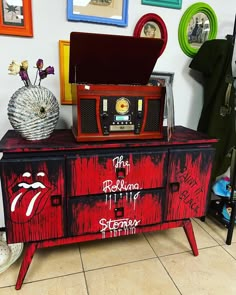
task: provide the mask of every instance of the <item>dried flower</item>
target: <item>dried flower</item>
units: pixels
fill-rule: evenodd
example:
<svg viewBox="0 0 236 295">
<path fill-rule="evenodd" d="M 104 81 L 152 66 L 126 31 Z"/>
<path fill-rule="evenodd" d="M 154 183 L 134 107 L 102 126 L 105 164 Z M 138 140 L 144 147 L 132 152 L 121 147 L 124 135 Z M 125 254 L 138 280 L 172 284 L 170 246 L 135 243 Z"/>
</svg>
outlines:
<svg viewBox="0 0 236 295">
<path fill-rule="evenodd" d="M 20 70 L 21 64 L 13 60 L 11 64 L 9 65 L 8 70 L 10 75 L 15 75 L 19 74 Z"/>
<path fill-rule="evenodd" d="M 28 75 L 28 62 L 29 61 L 25 60 L 20 63 L 16 62 L 17 61 L 12 61 L 8 68 L 9 72 L 9 74 L 14 75 L 15 75 L 19 74 L 23 82 L 24 82 L 25 86 L 29 86 L 32 85 L 32 84 Z M 34 84 L 35 85 L 39 75 L 39 80 L 38 85 L 40 85 L 42 79 L 46 78 L 48 74 L 54 74 L 54 67 L 50 66 L 46 67 L 43 71 L 43 64 L 44 66 L 43 59 L 38 59 L 36 63 L 37 70 L 35 79 Z"/>
<path fill-rule="evenodd" d="M 54 74 L 54 67 L 50 66 L 49 66 L 44 70 L 48 73 L 46 74 Z"/>
<path fill-rule="evenodd" d="M 49 66 L 49 68 L 48 66 L 45 70 L 39 71 L 39 75 L 41 80 L 47 77 L 48 74 L 54 74 L 54 67 Z"/>
<path fill-rule="evenodd" d="M 22 69 L 26 71 L 28 70 L 28 61 L 26 60 L 24 61 L 22 61 L 21 66 Z"/>
<path fill-rule="evenodd" d="M 38 59 L 37 64 L 36 62 L 36 66 L 40 71 L 43 67 L 43 60 L 42 59 Z"/>
<path fill-rule="evenodd" d="M 29 78 L 27 72 L 23 70 L 22 69 L 19 73 L 20 76 L 22 80 L 27 82 Z"/>
</svg>

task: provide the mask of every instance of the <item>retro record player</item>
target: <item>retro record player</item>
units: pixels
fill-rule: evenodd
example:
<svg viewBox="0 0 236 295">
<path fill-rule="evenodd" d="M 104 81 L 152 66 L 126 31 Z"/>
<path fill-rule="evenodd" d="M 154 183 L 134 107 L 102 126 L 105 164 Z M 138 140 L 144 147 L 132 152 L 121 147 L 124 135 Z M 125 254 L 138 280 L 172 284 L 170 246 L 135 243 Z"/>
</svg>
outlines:
<svg viewBox="0 0 236 295">
<path fill-rule="evenodd" d="M 163 46 L 163 39 L 143 38 L 124 36 L 86 33 L 72 32 L 70 38 L 70 56 L 69 81 L 72 85 L 72 99 L 73 103 L 72 108 L 73 122 L 72 131 L 77 141 L 98 141 L 128 139 L 150 139 L 163 137 L 163 115 L 165 95 L 165 88 L 163 87 L 148 85 L 149 79 Z"/>
</svg>

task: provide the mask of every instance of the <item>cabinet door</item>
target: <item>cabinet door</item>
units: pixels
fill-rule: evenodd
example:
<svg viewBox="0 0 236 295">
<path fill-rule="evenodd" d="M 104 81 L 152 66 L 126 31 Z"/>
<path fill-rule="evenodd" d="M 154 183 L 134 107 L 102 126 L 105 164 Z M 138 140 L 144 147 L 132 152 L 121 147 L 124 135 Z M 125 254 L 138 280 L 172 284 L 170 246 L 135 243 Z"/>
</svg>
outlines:
<svg viewBox="0 0 236 295">
<path fill-rule="evenodd" d="M 162 222 L 163 218 L 162 206 L 165 194 L 165 189 L 160 189 L 158 190 L 128 192 L 110 195 L 99 195 L 75 197 L 69 199 L 68 208 L 68 221 L 69 227 L 68 229 L 69 235 L 96 234 L 101 234 L 100 238 L 114 237 L 123 235 L 127 235 L 142 232 L 142 228 L 148 225 L 156 224 Z"/>
<path fill-rule="evenodd" d="M 210 148 L 200 148 L 198 149 L 191 149 L 171 150 L 170 152 L 168 174 L 167 194 L 166 211 L 165 215 L 167 220 L 175 220 L 194 217 L 200 217 L 205 215 L 206 211 L 208 197 L 209 185 L 214 154 L 214 149 Z"/>
<path fill-rule="evenodd" d="M 63 224 L 64 184 L 64 158 L 40 158 L 5 160 L 1 162 L 2 183 L 5 212 L 5 220 L 8 238 L 8 243 L 20 242 L 35 241 L 61 237 L 64 235 Z"/>
<path fill-rule="evenodd" d="M 129 153 L 127 152 L 107 153 L 95 155 L 83 155 L 73 156 L 67 159 L 67 171 L 68 179 L 71 179 L 67 189 L 69 197 L 73 197 L 91 194 L 100 194 L 104 193 L 109 194 L 127 191 L 155 188 L 161 188 L 166 186 L 167 170 L 168 154 L 167 150 L 158 149 L 151 151 L 146 150 L 138 152 L 133 151 Z"/>
</svg>

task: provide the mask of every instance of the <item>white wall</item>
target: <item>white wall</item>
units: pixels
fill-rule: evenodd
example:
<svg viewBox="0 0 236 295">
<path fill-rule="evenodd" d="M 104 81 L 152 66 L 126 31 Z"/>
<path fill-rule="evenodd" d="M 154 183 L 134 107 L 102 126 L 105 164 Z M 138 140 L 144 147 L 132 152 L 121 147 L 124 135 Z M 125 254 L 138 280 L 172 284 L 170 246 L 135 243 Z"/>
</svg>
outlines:
<svg viewBox="0 0 236 295">
<path fill-rule="evenodd" d="M 128 26 L 124 28 L 120 27 L 89 23 L 75 22 L 67 22 L 66 0 L 62 1 L 54 0 L 32 0 L 33 14 L 34 37 L 32 38 L 0 35 L 0 47 L 1 45 L 0 66 L 1 71 L 0 78 L 0 139 L 11 126 L 7 117 L 7 107 L 9 99 L 14 91 L 23 85 L 19 76 L 8 76 L 8 66 L 13 59 L 20 61 L 27 59 L 31 68 L 31 76 L 34 76 L 35 70 L 33 67 L 38 58 L 42 58 L 45 62 L 45 66 L 50 65 L 55 66 L 55 75 L 49 77 L 43 81 L 42 85 L 49 88 L 56 96 L 60 101 L 59 62 L 58 40 L 69 40 L 70 31 L 75 31 L 99 33 L 123 35 L 132 36 L 135 25 L 142 15 L 149 13 L 157 13 L 164 21 L 168 31 L 168 40 L 167 47 L 155 66 L 155 71 L 166 71 L 175 73 L 173 89 L 175 106 L 175 112 L 176 124 L 196 129 L 202 106 L 202 95 L 203 91 L 201 85 L 189 75 L 189 64 L 191 59 L 182 52 L 178 42 L 178 28 L 181 17 L 187 8 L 192 4 L 198 2 L 193 0 L 183 0 L 183 5 L 181 10 L 150 6 L 141 4 L 141 0 L 129 0 L 129 7 Z M 203 1 L 209 4 L 214 10 L 218 18 L 219 25 L 217 38 L 224 38 L 228 34 L 232 34 L 235 12 L 235 0 L 226 0 L 222 1 L 214 0 Z M 70 128 L 71 124 L 71 106 L 64 105 L 60 107 L 60 118 L 57 128 Z M 4 222 L 1 195 L 0 193 L 0 227 L 4 227 Z"/>
</svg>

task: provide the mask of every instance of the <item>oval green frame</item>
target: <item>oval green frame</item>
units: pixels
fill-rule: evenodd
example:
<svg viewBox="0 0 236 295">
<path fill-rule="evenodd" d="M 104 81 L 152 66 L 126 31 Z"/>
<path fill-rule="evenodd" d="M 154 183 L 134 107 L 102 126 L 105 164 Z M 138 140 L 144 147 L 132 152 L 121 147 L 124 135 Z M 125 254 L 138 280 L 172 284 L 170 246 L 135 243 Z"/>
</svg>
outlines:
<svg viewBox="0 0 236 295">
<path fill-rule="evenodd" d="M 184 53 L 189 56 L 192 57 L 198 52 L 199 48 L 195 48 L 191 46 L 188 40 L 188 26 L 192 17 L 198 13 L 202 13 L 206 15 L 210 23 L 210 30 L 209 35 L 207 40 L 215 39 L 216 35 L 217 35 L 218 25 L 217 18 L 215 13 L 213 9 L 207 4 L 202 2 L 198 2 L 190 6 L 184 13 L 180 21 L 178 32 L 178 38 L 180 46 Z"/>
</svg>

